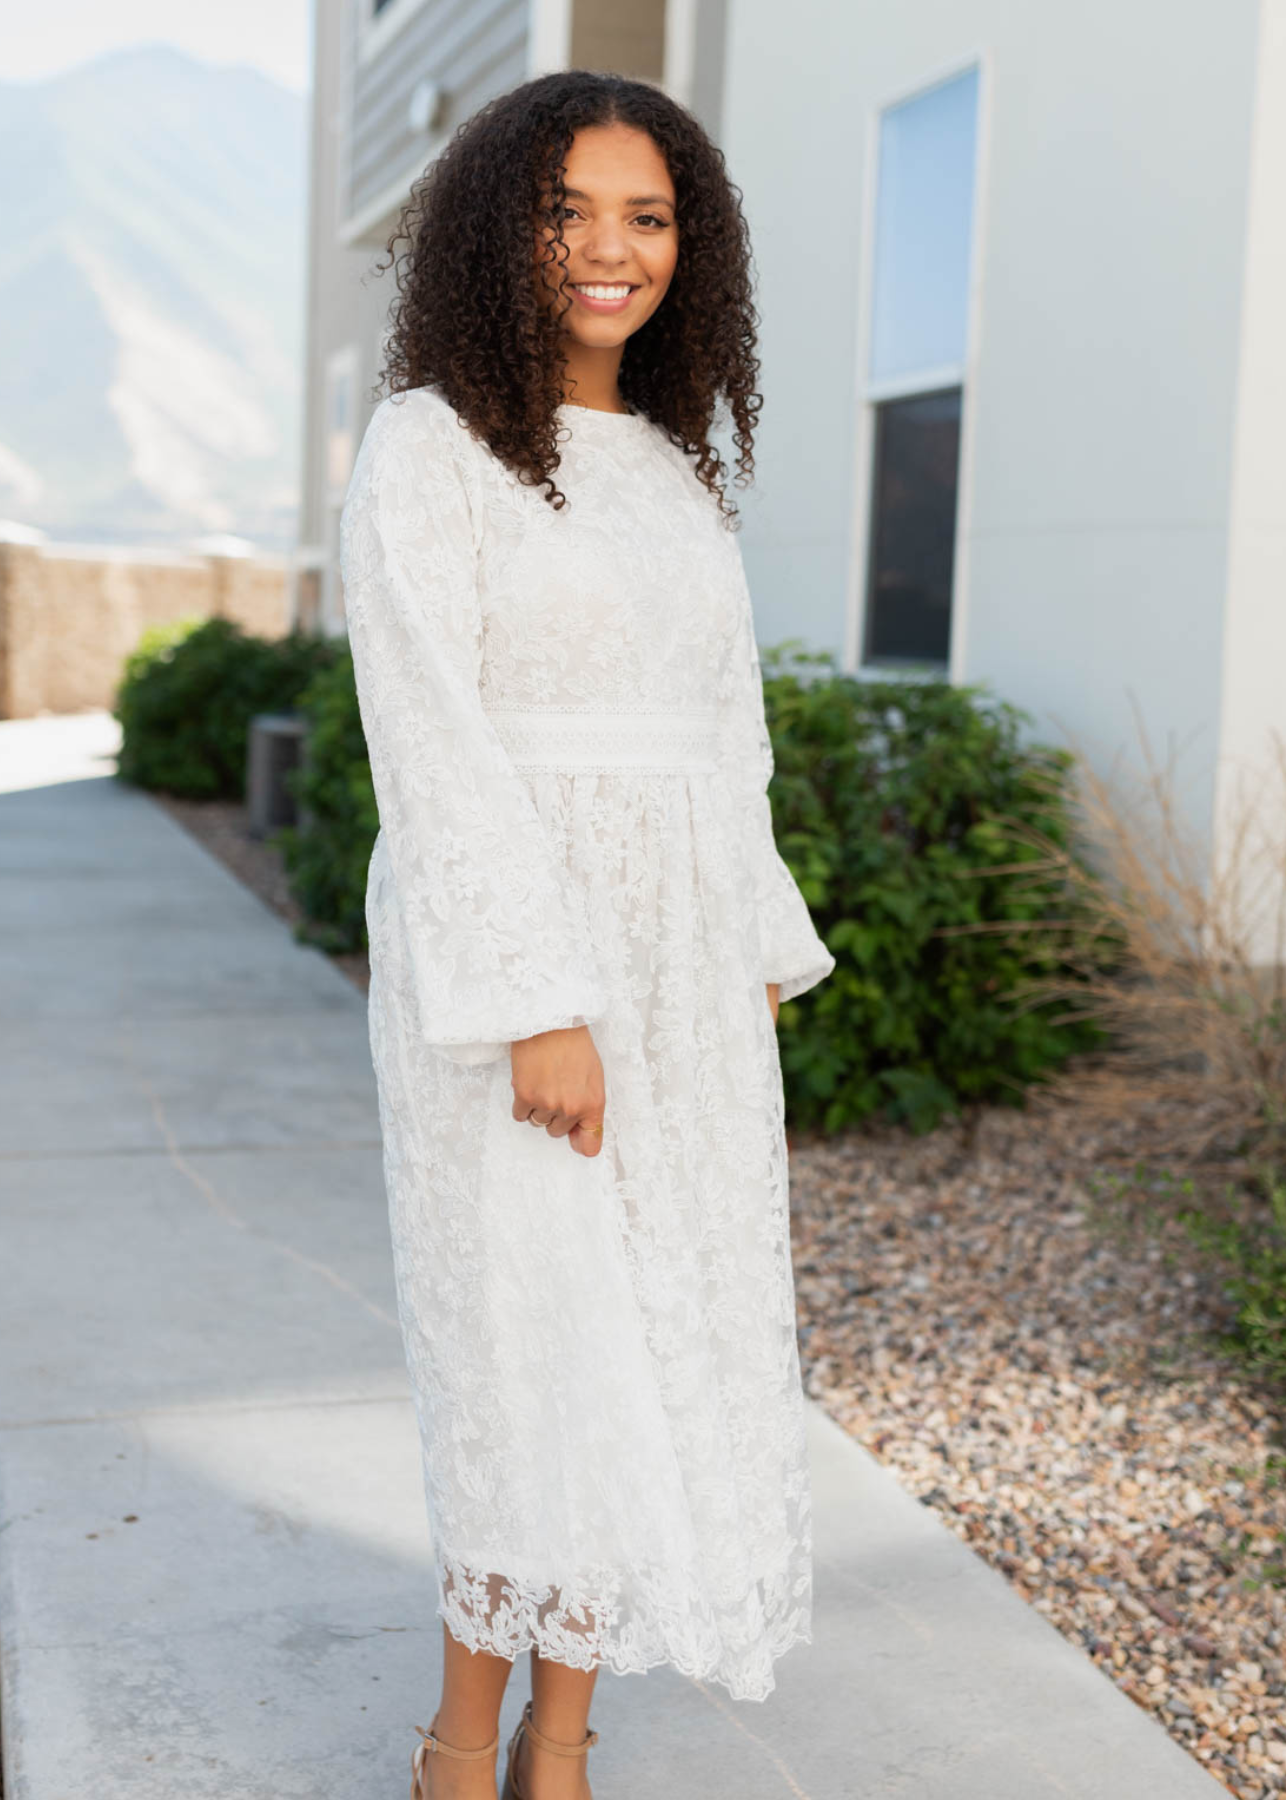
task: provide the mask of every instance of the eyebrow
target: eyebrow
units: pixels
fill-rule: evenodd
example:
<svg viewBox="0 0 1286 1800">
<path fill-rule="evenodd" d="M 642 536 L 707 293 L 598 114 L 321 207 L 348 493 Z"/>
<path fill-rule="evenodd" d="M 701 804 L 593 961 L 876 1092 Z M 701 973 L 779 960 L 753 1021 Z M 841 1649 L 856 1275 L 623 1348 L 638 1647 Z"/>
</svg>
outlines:
<svg viewBox="0 0 1286 1800">
<path fill-rule="evenodd" d="M 628 207 L 649 204 L 661 204 L 672 207 L 675 203 L 665 195 L 655 195 L 632 196 L 624 202 Z M 564 190 L 564 197 L 588 200 L 592 197 L 583 191 L 567 186 Z"/>
</svg>

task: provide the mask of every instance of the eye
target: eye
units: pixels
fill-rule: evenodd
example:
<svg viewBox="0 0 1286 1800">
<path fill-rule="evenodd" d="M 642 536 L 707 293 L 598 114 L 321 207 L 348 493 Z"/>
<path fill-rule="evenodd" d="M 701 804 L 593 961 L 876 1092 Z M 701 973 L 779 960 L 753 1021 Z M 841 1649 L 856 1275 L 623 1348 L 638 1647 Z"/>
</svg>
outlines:
<svg viewBox="0 0 1286 1800">
<path fill-rule="evenodd" d="M 664 229 L 669 223 L 667 219 L 659 215 L 651 214 L 639 215 L 635 223 L 640 222 L 648 221 Z"/>
</svg>

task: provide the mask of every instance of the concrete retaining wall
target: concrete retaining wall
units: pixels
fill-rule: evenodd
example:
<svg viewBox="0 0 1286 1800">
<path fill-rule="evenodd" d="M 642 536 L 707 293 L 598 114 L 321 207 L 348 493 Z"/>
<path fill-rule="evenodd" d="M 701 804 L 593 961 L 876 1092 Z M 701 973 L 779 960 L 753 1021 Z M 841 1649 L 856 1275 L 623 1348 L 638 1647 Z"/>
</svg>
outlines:
<svg viewBox="0 0 1286 1800">
<path fill-rule="evenodd" d="M 261 636 L 278 637 L 288 629 L 287 566 L 284 558 L 222 553 L 188 555 L 0 541 L 0 719 L 112 706 L 123 663 L 147 627 L 187 617 L 225 616 Z"/>
</svg>

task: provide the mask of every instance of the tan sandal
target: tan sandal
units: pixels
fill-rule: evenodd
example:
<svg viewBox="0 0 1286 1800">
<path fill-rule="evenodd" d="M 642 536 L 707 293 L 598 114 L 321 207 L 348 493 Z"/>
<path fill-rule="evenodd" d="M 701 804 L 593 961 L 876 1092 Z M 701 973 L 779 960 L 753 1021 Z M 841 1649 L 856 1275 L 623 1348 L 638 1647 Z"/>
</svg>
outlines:
<svg viewBox="0 0 1286 1800">
<path fill-rule="evenodd" d="M 524 1732 L 536 1747 L 567 1757 L 584 1756 L 598 1740 L 598 1733 L 590 1729 L 579 1745 L 569 1745 L 550 1739 L 536 1729 L 532 1717 L 532 1702 L 528 1700 L 508 1746 L 506 1777 L 501 1800 L 524 1800 L 516 1778 L 518 1749 Z"/>
<path fill-rule="evenodd" d="M 496 1754 L 499 1746 L 499 1732 L 488 1745 L 480 1749 L 466 1750 L 449 1745 L 435 1735 L 436 1715 L 433 1724 L 427 1732 L 418 1726 L 414 1727 L 422 1741 L 413 1749 L 411 1761 L 413 1776 L 410 1793 L 410 1800 L 427 1800 L 423 1785 L 423 1776 L 426 1756 L 431 1753 L 441 1754 L 461 1760 L 479 1760 Z"/>
</svg>

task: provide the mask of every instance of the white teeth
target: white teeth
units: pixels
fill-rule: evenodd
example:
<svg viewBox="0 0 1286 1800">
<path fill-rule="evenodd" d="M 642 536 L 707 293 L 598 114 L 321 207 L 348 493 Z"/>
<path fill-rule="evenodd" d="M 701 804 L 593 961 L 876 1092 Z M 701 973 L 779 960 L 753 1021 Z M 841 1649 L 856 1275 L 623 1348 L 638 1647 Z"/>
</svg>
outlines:
<svg viewBox="0 0 1286 1800">
<path fill-rule="evenodd" d="M 578 283 L 573 285 L 577 290 L 589 297 L 606 300 L 614 300 L 624 298 L 632 289 L 629 284 L 610 286 L 599 284 L 588 284 Z"/>
</svg>

